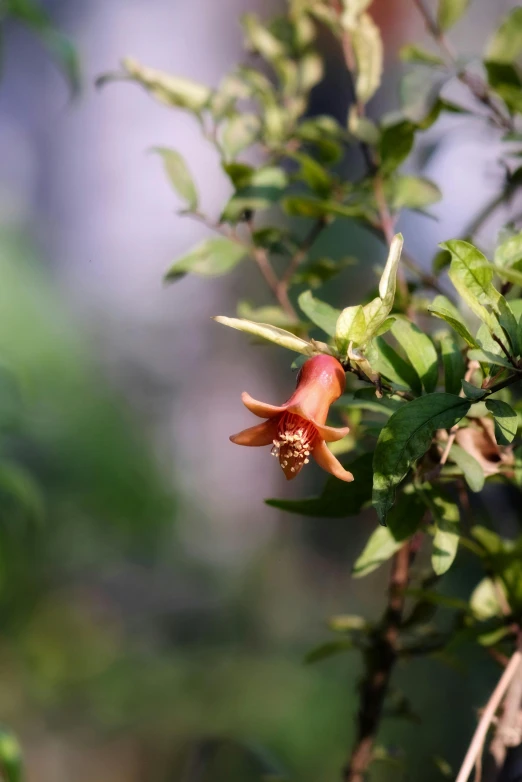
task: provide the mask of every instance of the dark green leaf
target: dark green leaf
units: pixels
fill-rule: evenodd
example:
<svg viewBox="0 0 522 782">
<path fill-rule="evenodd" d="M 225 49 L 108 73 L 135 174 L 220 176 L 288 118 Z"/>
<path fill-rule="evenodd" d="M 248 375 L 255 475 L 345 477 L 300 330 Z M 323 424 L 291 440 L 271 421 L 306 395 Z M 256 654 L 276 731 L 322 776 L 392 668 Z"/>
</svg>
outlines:
<svg viewBox="0 0 522 782">
<path fill-rule="evenodd" d="M 469 487 L 475 493 L 480 492 L 484 486 L 485 480 L 483 469 L 477 460 L 466 451 L 455 443 L 450 449 L 449 458 L 460 468 Z"/>
<path fill-rule="evenodd" d="M 481 400 L 485 397 L 487 392 L 484 389 L 476 387 L 465 379 L 462 379 L 462 390 L 466 398 L 473 402 Z"/>
<path fill-rule="evenodd" d="M 410 468 L 429 448 L 436 429 L 449 429 L 465 416 L 470 406 L 470 402 L 455 395 L 443 393 L 434 393 L 415 399 L 392 415 L 380 434 L 374 455 L 374 469 L 373 502 L 378 514 L 380 522 L 384 524 L 389 510 L 393 504 L 396 489 L 402 481 Z"/>
<path fill-rule="evenodd" d="M 310 320 L 330 336 L 335 336 L 337 321 L 342 311 L 336 309 L 330 305 L 315 298 L 310 291 L 305 291 L 299 296 L 298 301 L 299 307 Z"/>
<path fill-rule="evenodd" d="M 312 191 L 316 192 L 319 196 L 328 197 L 332 190 L 334 184 L 334 180 L 331 174 L 319 163 L 309 155 L 302 153 L 296 153 L 291 156 L 299 163 L 299 173 L 298 177 L 304 181 L 309 186 Z"/>
<path fill-rule="evenodd" d="M 516 435 L 518 426 L 518 418 L 517 414 L 509 404 L 500 400 L 488 399 L 486 402 L 486 407 L 493 414 L 495 425 L 495 437 L 499 445 L 507 445 L 511 443 Z"/>
<path fill-rule="evenodd" d="M 352 641 L 348 639 L 340 639 L 326 642 L 316 647 L 306 654 L 304 661 L 308 664 L 319 662 L 328 658 L 354 649 L 354 645 Z"/>
<path fill-rule="evenodd" d="M 401 495 L 396 505 L 390 512 L 388 519 L 389 524 L 385 527 L 378 527 L 371 535 L 363 551 L 355 563 L 352 572 L 354 577 L 362 577 L 370 573 L 393 556 L 417 530 L 421 523 L 426 510 L 425 504 L 417 494 L 411 491 Z"/>
<path fill-rule="evenodd" d="M 466 365 L 462 351 L 460 350 L 456 340 L 451 334 L 443 334 L 440 338 L 441 353 L 444 367 L 445 390 L 449 393 L 458 395 L 461 388 L 461 382 L 465 375 Z"/>
<path fill-rule="evenodd" d="M 266 500 L 266 504 L 289 512 L 296 513 L 306 516 L 330 518 L 344 518 L 348 516 L 357 515 L 365 504 L 369 503 L 371 497 L 373 472 L 372 461 L 372 454 L 363 454 L 347 465 L 354 476 L 354 482 L 349 484 L 332 477 L 328 478 L 321 496 L 295 500 L 277 499 Z"/>
<path fill-rule="evenodd" d="M 191 175 L 182 156 L 177 152 L 168 148 L 158 147 L 152 150 L 159 154 L 162 158 L 165 170 L 172 185 L 181 198 L 186 201 L 188 208 L 192 211 L 196 211 L 198 204 L 198 195 Z"/>
<path fill-rule="evenodd" d="M 229 272 L 247 255 L 247 249 L 242 245 L 225 237 L 216 237 L 204 241 L 188 254 L 174 263 L 167 272 L 165 277 L 166 281 L 174 281 L 179 279 L 187 273 L 191 273 L 201 276 L 219 276 Z"/>
<path fill-rule="evenodd" d="M 422 391 L 421 382 L 411 363 L 403 358 L 389 345 L 381 338 L 379 337 L 374 339 L 366 351 L 366 355 L 373 370 L 404 389 L 412 389 L 416 394 L 420 395 Z"/>
<path fill-rule="evenodd" d="M 409 155 L 414 143 L 415 125 L 411 122 L 404 119 L 399 122 L 385 127 L 382 130 L 379 146 L 379 152 L 383 173 L 389 174 L 400 166 L 400 165 Z"/>
<path fill-rule="evenodd" d="M 429 336 L 422 331 L 414 324 L 404 318 L 397 318 L 391 328 L 392 334 L 403 349 L 419 377 L 427 393 L 431 393 L 436 388 L 438 377 L 437 352 Z"/>
<path fill-rule="evenodd" d="M 236 222 L 243 216 L 246 211 L 260 211 L 268 208 L 275 202 L 279 200 L 287 185 L 287 178 L 285 173 L 281 168 L 274 166 L 267 166 L 253 171 L 247 185 L 237 190 L 225 207 L 221 217 L 222 221 Z"/>
</svg>

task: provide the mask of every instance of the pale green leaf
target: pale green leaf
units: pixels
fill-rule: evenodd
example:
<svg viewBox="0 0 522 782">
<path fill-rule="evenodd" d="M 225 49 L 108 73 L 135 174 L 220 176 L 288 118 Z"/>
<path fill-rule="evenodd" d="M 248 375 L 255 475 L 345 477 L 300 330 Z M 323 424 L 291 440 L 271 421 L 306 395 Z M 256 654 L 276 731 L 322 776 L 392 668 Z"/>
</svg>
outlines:
<svg viewBox="0 0 522 782">
<path fill-rule="evenodd" d="M 470 401 L 451 394 L 441 393 L 433 393 L 413 400 L 393 414 L 381 432 L 374 455 L 374 475 L 373 502 L 382 524 L 386 522 L 386 516 L 394 501 L 395 491 L 411 467 L 429 448 L 436 429 L 449 429 L 465 416 L 470 406 Z"/>
<path fill-rule="evenodd" d="M 404 175 L 399 177 L 392 183 L 392 189 L 391 206 L 397 211 L 403 208 L 416 209 L 422 209 L 432 205 L 440 200 L 442 196 L 441 192 L 437 185 L 425 178 L 416 176 Z"/>
<path fill-rule="evenodd" d="M 379 284 L 379 294 L 385 307 L 388 308 L 387 316 L 392 308 L 395 296 L 397 272 L 403 245 L 403 238 L 402 234 L 396 234 L 393 238 L 390 247 L 386 265 Z"/>
<path fill-rule="evenodd" d="M 426 511 L 425 505 L 416 493 L 409 492 L 401 495 L 396 505 L 391 511 L 388 518 L 389 526 L 378 527 L 371 535 L 363 551 L 354 564 L 352 573 L 353 577 L 362 577 L 370 573 L 392 557 L 417 530 Z"/>
<path fill-rule="evenodd" d="M 134 59 L 126 57 L 122 64 L 128 76 L 142 85 L 159 101 L 166 104 L 175 106 L 199 113 L 208 106 L 212 94 L 210 89 L 203 85 L 181 77 L 171 75 L 162 71 L 144 66 Z"/>
<path fill-rule="evenodd" d="M 243 245 L 225 237 L 214 237 L 204 241 L 189 253 L 174 263 L 167 272 L 165 276 L 166 281 L 176 281 L 186 274 L 190 273 L 206 277 L 220 276 L 229 272 L 246 256 L 247 250 Z"/>
<path fill-rule="evenodd" d="M 164 167 L 171 184 L 182 199 L 186 201 L 188 208 L 192 211 L 196 211 L 198 204 L 198 194 L 193 179 L 183 158 L 177 151 L 162 147 L 156 147 L 153 151 L 159 154 L 163 161 Z"/>
<path fill-rule="evenodd" d="M 247 45 L 253 50 L 257 52 L 270 61 L 275 60 L 281 57 L 286 53 L 283 45 L 259 20 L 255 14 L 251 13 L 243 14 L 241 21 L 245 34 Z"/>
<path fill-rule="evenodd" d="M 489 42 L 486 51 L 486 59 L 501 63 L 510 63 L 516 61 L 522 51 L 522 7 L 516 6 L 508 12 L 501 24 Z"/>
<path fill-rule="evenodd" d="M 472 593 L 470 600 L 470 607 L 475 618 L 481 621 L 485 621 L 503 615 L 502 607 L 500 601 L 500 595 L 504 594 L 506 600 L 505 590 L 503 584 L 498 580 L 496 585 L 492 578 L 486 577 L 481 580 Z"/>
<path fill-rule="evenodd" d="M 348 129 L 352 135 L 359 140 L 371 145 L 374 145 L 378 143 L 380 136 L 380 131 L 376 124 L 371 120 L 364 116 L 361 116 L 358 111 L 356 106 L 352 106 L 349 111 L 348 124 Z"/>
<path fill-rule="evenodd" d="M 430 65 L 444 65 L 443 59 L 438 55 L 419 46 L 410 44 L 401 47 L 399 54 L 401 59 L 405 62 L 420 63 Z"/>
<path fill-rule="evenodd" d="M 357 65 L 357 72 L 355 88 L 358 100 L 364 104 L 368 102 L 380 85 L 383 66 L 383 46 L 379 29 L 369 14 L 362 13 L 351 32 L 352 45 Z"/>
<path fill-rule="evenodd" d="M 438 374 L 437 352 L 429 336 L 422 331 L 414 324 L 404 318 L 397 318 L 391 329 L 393 335 L 406 354 L 408 358 L 418 375 L 427 393 L 434 391 L 437 384 Z"/>
<path fill-rule="evenodd" d="M 218 316 L 213 319 L 221 324 L 253 335 L 274 343 L 295 352 L 308 356 L 311 356 L 322 352 L 315 346 L 320 343 L 313 344 L 304 340 L 285 330 L 268 324 L 261 323 L 240 319 L 222 316 Z"/>
<path fill-rule="evenodd" d="M 470 0 L 439 0 L 437 15 L 437 22 L 440 29 L 446 31 L 455 25 L 465 13 L 470 3 Z"/>
<path fill-rule="evenodd" d="M 511 268 L 497 267 L 495 271 L 501 279 L 505 280 L 514 284 L 522 287 L 522 271 L 515 268 Z"/>
<path fill-rule="evenodd" d="M 335 333 L 336 343 L 339 350 L 343 355 L 346 355 L 351 341 L 356 345 L 364 343 L 366 332 L 366 323 L 364 311 L 362 305 L 355 305 L 346 308 L 342 311 L 337 321 Z"/>
<path fill-rule="evenodd" d="M 435 533 L 433 543 L 432 566 L 437 576 L 443 575 L 452 565 L 457 553 L 459 538 L 459 527 L 460 515 L 458 506 L 444 495 L 437 489 L 431 489 L 426 495 L 432 512 L 435 524 Z"/>
<path fill-rule="evenodd" d="M 510 267 L 522 263 L 522 232 L 520 232 L 503 241 L 495 250 L 494 261 L 495 265 L 502 267 Z"/>
<path fill-rule="evenodd" d="M 479 348 L 478 343 L 471 334 L 463 321 L 460 313 L 454 305 L 444 296 L 438 295 L 428 307 L 428 311 L 435 316 L 445 321 L 465 340 L 470 347 Z"/>
<path fill-rule="evenodd" d="M 469 487 L 475 493 L 480 492 L 484 486 L 485 478 L 483 470 L 479 462 L 470 454 L 458 445 L 454 444 L 450 449 L 449 458 L 460 468 Z"/>
<path fill-rule="evenodd" d="M 242 151 L 253 144 L 258 138 L 261 125 L 259 117 L 253 114 L 245 113 L 230 118 L 225 124 L 221 140 L 221 145 L 226 155 L 229 159 L 233 159 Z"/>
<path fill-rule="evenodd" d="M 469 307 L 492 331 L 498 327 L 495 317 L 486 309 L 487 305 L 497 311 L 500 295 L 492 284 L 494 268 L 480 251 L 469 243 L 461 240 L 451 240 L 440 245 L 443 249 L 447 249 L 452 256 L 449 272 L 449 276 L 454 286 Z"/>
<path fill-rule="evenodd" d="M 511 443 L 516 435 L 518 427 L 518 418 L 517 414 L 509 404 L 500 400 L 488 399 L 486 402 L 486 407 L 492 414 L 494 418 L 495 428 L 495 437 L 499 445 L 507 445 Z"/>
<path fill-rule="evenodd" d="M 2 774 L 2 782 L 22 782 L 23 777 L 22 764 L 22 756 L 20 744 L 14 734 L 10 731 L 4 728 L 0 728 L 0 766 Z"/>
<path fill-rule="evenodd" d="M 328 304 L 314 297 L 310 291 L 305 291 L 299 296 L 298 301 L 299 307 L 310 320 L 330 336 L 335 336 L 337 322 L 340 315 L 340 311 Z"/>
</svg>

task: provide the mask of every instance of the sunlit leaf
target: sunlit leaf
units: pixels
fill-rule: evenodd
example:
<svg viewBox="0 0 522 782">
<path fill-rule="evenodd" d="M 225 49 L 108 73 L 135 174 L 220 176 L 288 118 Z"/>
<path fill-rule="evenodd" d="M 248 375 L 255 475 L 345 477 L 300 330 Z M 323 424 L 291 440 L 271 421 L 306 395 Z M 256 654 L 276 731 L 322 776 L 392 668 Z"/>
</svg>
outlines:
<svg viewBox="0 0 522 782">
<path fill-rule="evenodd" d="M 391 328 L 392 334 L 403 349 L 419 377 L 427 393 L 434 391 L 438 381 L 438 370 L 437 353 L 431 338 L 414 324 L 404 318 L 397 318 Z"/>
<path fill-rule="evenodd" d="M 171 75 L 162 71 L 144 66 L 134 59 L 126 58 L 122 63 L 124 70 L 129 77 L 142 85 L 160 102 L 199 113 L 208 105 L 212 94 L 210 89 L 203 85 L 188 79 Z"/>
<path fill-rule="evenodd" d="M 193 179 L 183 158 L 177 151 L 162 147 L 158 147 L 153 150 L 161 156 L 167 175 L 172 185 L 176 191 L 187 204 L 188 208 L 192 211 L 196 210 L 198 205 L 198 194 Z"/>
<path fill-rule="evenodd" d="M 241 244 L 225 237 L 214 237 L 204 241 L 193 250 L 174 263 L 167 272 L 165 276 L 166 281 L 175 281 L 188 273 L 210 277 L 223 275 L 231 271 L 247 254 L 247 249 Z"/>
<path fill-rule="evenodd" d="M 522 7 L 517 6 L 510 10 L 503 20 L 500 26 L 494 34 L 488 44 L 486 51 L 486 59 L 501 63 L 509 63 L 514 62 L 522 51 Z"/>
<path fill-rule="evenodd" d="M 410 468 L 429 448 L 436 429 L 448 429 L 457 423 L 468 411 L 471 402 L 454 395 L 443 393 L 434 393 L 415 399 L 392 415 L 381 432 L 374 455 L 374 475 L 373 504 L 376 509 L 381 523 L 385 524 L 388 511 L 392 507 L 396 490 Z"/>
<path fill-rule="evenodd" d="M 404 175 L 397 178 L 392 184 L 392 192 L 391 205 L 395 210 L 399 210 L 403 208 L 416 209 L 422 209 L 440 201 L 442 195 L 440 190 L 437 185 L 425 178 L 416 176 Z"/>
<path fill-rule="evenodd" d="M 458 445 L 454 444 L 450 449 L 449 458 L 460 468 L 469 487 L 474 492 L 480 492 L 484 486 L 485 480 L 483 469 L 477 460 L 470 454 Z"/>
<path fill-rule="evenodd" d="M 437 575 L 443 575 L 452 565 L 457 552 L 459 540 L 459 527 L 460 515 L 458 506 L 440 491 L 439 487 L 428 490 L 425 495 L 432 513 L 435 526 L 435 533 L 433 542 L 432 567 Z"/>
<path fill-rule="evenodd" d="M 298 301 L 299 307 L 309 319 L 330 336 L 334 336 L 335 334 L 337 320 L 341 314 L 339 310 L 326 303 L 321 301 L 313 296 L 310 291 L 305 291 L 299 296 Z"/>
<path fill-rule="evenodd" d="M 6 729 L 0 729 L 0 763 L 1 775 L 3 782 L 21 782 L 23 777 L 22 770 L 22 757 L 20 745 L 14 734 Z"/>
<path fill-rule="evenodd" d="M 497 311 L 500 293 L 493 286 L 494 267 L 480 251 L 469 243 L 461 240 L 451 240 L 440 245 L 443 249 L 447 249 L 452 254 L 452 259 L 449 272 L 450 279 L 457 290 L 470 309 L 493 331 L 497 326 L 496 318 L 486 309 L 487 305 Z"/>
<path fill-rule="evenodd" d="M 328 351 L 327 346 L 317 342 L 313 344 L 304 340 L 285 330 L 268 324 L 255 322 L 242 319 L 233 318 L 222 316 L 217 316 L 213 319 L 221 324 L 253 335 L 274 343 L 280 346 L 288 349 L 294 352 L 309 356 L 317 354 L 323 351 L 318 349 L 318 344 L 324 347 L 324 353 Z"/>
<path fill-rule="evenodd" d="M 470 347 L 478 348 L 479 344 L 471 334 L 464 322 L 460 313 L 452 303 L 444 296 L 438 295 L 428 307 L 428 311 L 435 316 L 445 321 L 463 338 Z"/>
<path fill-rule="evenodd" d="M 369 14 L 363 13 L 358 19 L 356 24 L 351 32 L 352 45 L 357 64 L 357 72 L 355 88 L 358 100 L 363 103 L 367 103 L 379 87 L 381 80 L 383 64 L 383 47 L 379 29 Z"/>
<path fill-rule="evenodd" d="M 455 25 L 465 13 L 470 3 L 470 0 L 439 0 L 437 15 L 437 22 L 440 29 L 446 31 Z"/>
</svg>

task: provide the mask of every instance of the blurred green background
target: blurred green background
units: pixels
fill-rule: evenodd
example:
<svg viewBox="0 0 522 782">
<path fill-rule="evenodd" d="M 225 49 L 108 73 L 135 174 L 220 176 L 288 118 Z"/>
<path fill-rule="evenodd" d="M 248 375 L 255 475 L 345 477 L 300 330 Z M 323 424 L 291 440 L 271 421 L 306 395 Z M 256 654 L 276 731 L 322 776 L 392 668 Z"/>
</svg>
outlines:
<svg viewBox="0 0 522 782">
<path fill-rule="evenodd" d="M 83 70 L 83 92 L 71 102 L 63 76 L 28 29 L 7 20 L 3 27 L 4 60 L 0 94 L 0 606 L 0 722 L 15 730 L 23 745 L 28 779 L 40 782 L 248 782 L 278 778 L 311 782 L 336 780 L 352 740 L 361 660 L 356 651 L 313 665 L 302 664 L 307 650 L 330 637 L 326 618 L 339 612 L 379 617 L 386 587 L 386 571 L 353 582 L 349 570 L 377 520 L 370 511 L 358 520 L 304 520 L 263 506 L 264 497 L 313 494 L 324 480 L 312 468 L 298 485 L 286 486 L 264 450 L 246 455 L 228 442 L 228 434 L 249 424 L 238 395 L 244 389 L 271 402 L 287 397 L 293 382 L 286 360 L 274 348 L 250 348 L 241 335 L 225 333 L 210 322 L 210 315 L 232 311 L 238 298 L 269 302 L 255 269 L 241 267 L 233 276 L 211 282 L 188 278 L 166 290 L 161 276 L 171 261 L 201 237 L 201 227 L 173 215 L 176 205 L 157 160 L 145 153 L 152 145 L 175 145 L 190 161 L 209 210 L 217 213 L 228 192 L 212 152 L 188 118 L 151 103 L 137 89 L 119 85 L 99 94 L 92 86 L 95 77 L 129 53 L 149 64 L 214 84 L 242 55 L 238 17 L 243 11 L 277 12 L 279 3 L 242 0 L 110 0 L 55 0 L 44 5 L 77 46 Z M 398 666 L 394 697 L 407 693 L 414 714 L 403 720 L 385 719 L 379 741 L 391 755 L 373 768 L 372 779 L 442 780 L 445 760 L 456 767 L 497 670 L 485 654 L 462 647 L 452 661 L 416 660 Z M 458 234 L 495 188 L 495 154 L 486 130 L 459 118 L 460 125 L 433 129 L 415 155 L 446 195 L 436 223 L 419 216 L 407 218 L 401 226 L 417 255 L 427 265 L 438 240 Z M 364 233 L 346 221 L 329 230 L 316 249 L 317 255 L 361 258 L 320 294 L 336 304 L 352 303 L 372 280 L 372 269 L 383 253 Z M 393 107 L 397 95 L 396 47 L 420 35 L 422 29 L 405 0 L 375 2 L 375 16 L 383 27 L 389 62 L 377 109 Z M 311 110 L 343 116 L 347 99 L 339 57 L 328 48 L 329 78 L 315 93 Z M 511 4 L 477 0 L 465 29 L 457 28 L 465 48 L 486 35 L 494 18 Z M 443 590 L 467 597 L 479 576 L 463 554 L 464 567 L 450 574 Z M 504 506 L 507 530 L 515 523 L 513 510 Z"/>
</svg>

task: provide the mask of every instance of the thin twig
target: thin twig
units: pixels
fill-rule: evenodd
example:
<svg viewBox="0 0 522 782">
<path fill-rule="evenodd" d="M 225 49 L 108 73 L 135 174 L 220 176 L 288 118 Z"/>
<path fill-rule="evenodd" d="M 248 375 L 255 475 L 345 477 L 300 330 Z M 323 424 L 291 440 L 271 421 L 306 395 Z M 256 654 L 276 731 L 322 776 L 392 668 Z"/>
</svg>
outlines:
<svg viewBox="0 0 522 782">
<path fill-rule="evenodd" d="M 455 782 L 467 782 L 476 761 L 477 755 L 481 751 L 490 725 L 496 713 L 513 678 L 517 672 L 522 661 L 522 651 L 516 650 L 513 654 L 508 665 L 504 671 L 487 704 L 484 710 L 472 739 L 460 770 Z"/>
<path fill-rule="evenodd" d="M 310 230 L 303 240 L 299 247 L 292 257 L 288 266 L 280 280 L 279 285 L 283 287 L 287 287 L 297 269 L 304 260 L 317 239 L 327 225 L 327 221 L 324 217 L 320 217 L 315 221 Z"/>
</svg>

